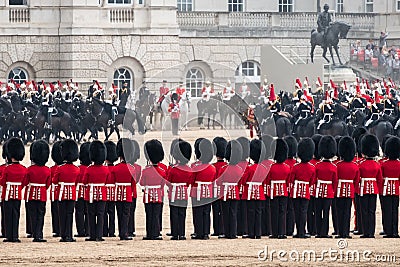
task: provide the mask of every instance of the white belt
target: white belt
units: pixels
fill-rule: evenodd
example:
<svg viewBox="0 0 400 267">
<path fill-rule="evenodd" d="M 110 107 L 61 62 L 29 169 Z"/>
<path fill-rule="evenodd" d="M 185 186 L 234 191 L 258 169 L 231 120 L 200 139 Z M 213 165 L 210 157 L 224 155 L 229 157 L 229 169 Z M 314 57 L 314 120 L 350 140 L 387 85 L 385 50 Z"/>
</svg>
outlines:
<svg viewBox="0 0 400 267">
<path fill-rule="evenodd" d="M 97 187 L 101 187 L 106 185 L 104 184 L 97 184 L 91 183 L 93 184 L 89 184 L 90 188 L 89 195 L 89 203 L 93 203 L 94 192 L 94 188 Z"/>
<path fill-rule="evenodd" d="M 247 182 L 248 186 L 248 196 L 247 200 L 250 200 L 251 198 L 251 197 L 253 186 L 261 186 L 262 184 L 262 182 Z"/>
<path fill-rule="evenodd" d="M 274 188 L 276 184 L 284 184 L 287 182 L 284 180 L 274 180 L 276 181 L 271 181 L 270 197 L 272 200 L 274 196 Z"/>
<path fill-rule="evenodd" d="M 236 186 L 239 184 L 235 183 L 223 183 L 224 189 L 224 201 L 226 201 L 228 190 L 229 187 L 232 186 Z"/>
<path fill-rule="evenodd" d="M 115 184 L 116 187 L 121 186 L 125 186 L 123 187 L 130 186 L 131 186 L 131 183 L 115 183 Z M 107 186 L 111 186 L 111 185 L 105 185 Z M 115 185 L 112 185 L 112 187 L 113 186 Z"/>
<path fill-rule="evenodd" d="M 318 198 L 319 193 L 321 184 L 332 184 L 332 181 L 317 180 L 317 186 L 316 191 L 315 198 Z"/>
<path fill-rule="evenodd" d="M 117 199 L 118 189 L 120 187 L 130 187 L 131 185 L 131 183 L 115 183 L 115 189 L 116 187 L 115 194 L 115 199 Z M 123 199 L 126 199 L 126 190 L 124 193 Z M 108 186 L 110 185 L 105 185 Z M 122 195 L 122 192 L 121 193 Z"/>
<path fill-rule="evenodd" d="M 361 183 L 360 196 L 363 196 L 364 192 L 363 193 L 364 185 L 365 181 L 376 181 L 376 178 L 372 178 L 364 177 L 365 178 L 361 178 Z"/>
<path fill-rule="evenodd" d="M 197 192 L 196 197 L 197 201 L 200 201 L 201 197 L 201 190 L 203 185 L 209 185 L 213 183 L 211 182 L 205 182 L 197 181 L 195 182 L 197 185 Z"/>
<path fill-rule="evenodd" d="M 400 178 L 396 178 L 384 177 L 384 185 L 383 192 L 383 196 L 386 196 L 387 194 L 386 192 L 389 181 L 398 181 L 399 179 Z"/>
<path fill-rule="evenodd" d="M 145 186 L 145 203 L 148 203 L 149 199 L 149 195 L 148 193 L 149 189 L 161 189 L 161 185 L 156 185 L 152 186 Z"/>
<path fill-rule="evenodd" d="M 295 180 L 294 183 L 294 187 L 293 198 L 297 198 L 297 185 L 300 184 L 308 185 L 309 183 L 309 182 L 297 180 Z"/>
<path fill-rule="evenodd" d="M 55 201 L 55 189 L 57 185 L 57 184 L 52 183 L 51 186 L 51 200 L 54 201 Z"/>
<path fill-rule="evenodd" d="M 28 189 L 27 193 L 26 202 L 29 202 L 30 192 L 31 191 L 31 187 L 45 187 L 46 185 L 46 184 L 30 183 L 28 185 L 27 191 Z"/>
<path fill-rule="evenodd" d="M 174 202 L 175 200 L 177 187 L 185 186 L 188 184 L 186 183 L 172 183 L 171 186 L 172 184 L 171 200 L 171 202 Z"/>
<path fill-rule="evenodd" d="M 11 186 L 21 186 L 22 183 L 20 182 L 6 182 L 6 186 L 7 186 L 6 188 L 5 201 L 8 201 L 9 200 L 9 196 L 11 188 Z"/>
<path fill-rule="evenodd" d="M 62 196 L 64 192 L 65 186 L 73 186 L 76 184 L 74 183 L 67 183 L 62 182 L 58 183 L 60 184 L 59 201 L 63 200 L 62 199 Z"/>
<path fill-rule="evenodd" d="M 340 192 L 342 183 L 353 183 L 353 180 L 347 180 L 339 179 L 338 181 L 337 196 L 338 197 L 340 196 Z"/>
</svg>

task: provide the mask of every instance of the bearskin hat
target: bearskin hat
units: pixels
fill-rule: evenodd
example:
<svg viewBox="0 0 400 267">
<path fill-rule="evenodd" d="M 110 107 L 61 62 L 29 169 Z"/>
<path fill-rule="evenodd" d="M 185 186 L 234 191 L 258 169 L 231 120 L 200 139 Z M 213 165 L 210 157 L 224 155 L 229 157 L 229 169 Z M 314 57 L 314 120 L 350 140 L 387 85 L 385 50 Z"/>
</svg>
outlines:
<svg viewBox="0 0 400 267">
<path fill-rule="evenodd" d="M 62 141 L 56 141 L 53 145 L 51 152 L 51 157 L 53 161 L 54 161 L 56 165 L 61 165 L 63 162 L 63 158 L 61 154 L 61 145 Z"/>
<path fill-rule="evenodd" d="M 178 142 L 176 142 L 174 147 L 172 153 L 173 158 L 181 164 L 187 164 L 191 158 L 192 150 L 191 144 L 185 141 L 181 140 Z"/>
<path fill-rule="evenodd" d="M 22 161 L 25 155 L 25 150 L 24 145 L 21 139 L 13 137 L 14 138 L 9 139 L 7 143 L 7 152 L 9 160 L 14 159 L 17 161 Z"/>
<path fill-rule="evenodd" d="M 385 150 L 385 154 L 390 160 L 394 160 L 399 159 L 400 155 L 400 138 L 393 136 L 386 141 Z"/>
<path fill-rule="evenodd" d="M 296 138 L 293 136 L 286 136 L 284 139 L 286 142 L 288 146 L 288 158 L 296 158 L 297 154 L 297 146 L 298 144 Z"/>
<path fill-rule="evenodd" d="M 172 93 L 171 98 L 172 100 L 176 100 L 176 102 L 179 98 L 179 95 L 176 93 Z"/>
<path fill-rule="evenodd" d="M 277 163 L 281 163 L 285 162 L 288 157 L 288 153 L 289 149 L 287 144 L 285 140 L 283 139 L 278 139 L 274 141 L 275 145 L 275 152 L 274 159 Z"/>
<path fill-rule="evenodd" d="M 333 136 L 328 135 L 326 135 L 322 137 L 319 143 L 319 147 L 318 150 L 321 157 L 325 159 L 330 159 L 334 157 L 336 155 L 337 151 L 337 145 L 336 141 Z"/>
<path fill-rule="evenodd" d="M 314 141 L 310 138 L 304 138 L 299 142 L 298 147 L 298 155 L 301 161 L 301 162 L 305 163 L 310 161 L 313 157 L 315 146 Z"/>
<path fill-rule="evenodd" d="M 354 130 L 352 134 L 352 137 L 355 142 L 357 148 L 357 152 L 360 156 L 362 154 L 361 151 L 361 142 L 360 142 L 362 137 L 367 133 L 367 129 L 364 127 L 358 127 L 355 129 Z"/>
<path fill-rule="evenodd" d="M 339 143 L 341 139 L 343 136 L 338 136 L 340 135 L 336 136 L 335 135 L 336 148 L 337 146 L 336 152 L 336 156 L 339 158 L 340 157 L 339 152 L 339 148 L 338 150 Z"/>
<path fill-rule="evenodd" d="M 225 157 L 229 162 L 230 165 L 235 165 L 242 161 L 242 146 L 239 142 L 238 140 L 231 140 L 233 141 L 229 141 L 226 148 L 226 152 Z"/>
<path fill-rule="evenodd" d="M 129 163 L 130 161 L 133 157 L 134 151 L 134 146 L 133 141 L 127 138 L 122 138 L 118 140 L 116 147 L 116 153 L 117 157 L 119 157 Z"/>
<path fill-rule="evenodd" d="M 242 147 L 242 156 L 241 161 L 244 161 L 248 159 L 250 155 L 250 141 L 245 137 L 240 137 L 236 139 Z"/>
<path fill-rule="evenodd" d="M 393 137 L 393 135 L 387 134 L 384 136 L 383 135 L 381 146 L 382 151 L 385 153 L 385 147 L 386 141 L 392 137 Z"/>
<path fill-rule="evenodd" d="M 110 141 L 105 141 L 104 144 L 106 148 L 106 160 L 112 163 L 114 163 L 118 158 L 116 151 L 116 144 L 114 142 Z"/>
<path fill-rule="evenodd" d="M 170 154 L 172 157 L 173 153 L 173 152 L 175 145 L 181 141 L 184 141 L 180 138 L 175 138 L 177 139 L 173 139 L 171 142 L 170 149 Z"/>
<path fill-rule="evenodd" d="M 139 143 L 135 140 L 131 140 L 131 141 L 133 145 L 133 151 L 134 149 L 133 153 L 132 162 L 129 163 L 135 163 L 139 158 L 140 160 L 140 148 Z"/>
<path fill-rule="evenodd" d="M 153 164 L 157 164 L 163 160 L 164 158 L 164 150 L 162 145 L 160 141 L 155 139 L 151 139 L 153 140 L 150 140 L 145 143 L 144 150 L 147 161 L 148 160 Z"/>
<path fill-rule="evenodd" d="M 263 160 L 266 159 L 270 159 L 273 157 L 275 150 L 275 145 L 274 138 L 270 135 L 263 135 L 261 138 L 262 141 L 264 145 L 265 149 Z"/>
<path fill-rule="evenodd" d="M 263 160 L 261 157 L 261 153 L 263 149 L 263 143 L 261 140 L 257 139 L 252 139 L 250 143 L 250 158 L 256 163 L 258 163 Z"/>
<path fill-rule="evenodd" d="M 318 134 L 314 134 L 311 138 L 314 143 L 314 148 L 313 155 L 315 159 L 319 160 L 321 157 L 319 151 L 319 143 L 322 137 L 322 135 Z"/>
<path fill-rule="evenodd" d="M 367 134 L 363 136 L 361 140 L 361 150 L 362 154 L 369 158 L 378 156 L 379 154 L 379 142 L 376 136 L 371 134 Z"/>
<path fill-rule="evenodd" d="M 214 149 L 213 145 L 210 140 L 204 138 L 200 138 L 196 140 L 195 145 L 195 154 L 197 159 L 203 163 L 209 163 L 212 159 L 214 155 Z"/>
<path fill-rule="evenodd" d="M 82 165 L 89 166 L 91 164 L 90 155 L 89 157 L 89 152 L 90 142 L 86 142 L 80 145 L 79 158 L 79 159 Z"/>
<path fill-rule="evenodd" d="M 70 139 L 65 139 L 60 143 L 61 154 L 63 161 L 69 162 L 71 163 L 75 161 L 79 158 L 79 151 L 77 143 L 74 140 Z"/>
<path fill-rule="evenodd" d="M 90 160 L 95 164 L 98 165 L 103 164 L 107 157 L 107 150 L 106 146 L 100 141 L 96 140 L 90 144 L 89 151 Z"/>
<path fill-rule="evenodd" d="M 353 161 L 354 158 L 356 153 L 356 146 L 355 142 L 352 138 L 348 136 L 345 136 L 340 139 L 338 147 L 338 153 L 341 158 L 346 162 L 350 162 Z"/>
<path fill-rule="evenodd" d="M 9 141 L 5 141 L 2 148 L 2 158 L 6 160 L 7 161 L 9 161 L 7 149 L 7 142 Z"/>
<path fill-rule="evenodd" d="M 215 137 L 213 140 L 214 147 L 215 151 L 215 156 L 219 158 L 223 158 L 225 157 L 225 153 L 227 142 L 227 140 L 225 138 L 221 137 Z"/>
<path fill-rule="evenodd" d="M 32 162 L 39 166 L 44 166 L 48 160 L 49 158 L 50 150 L 49 146 L 47 142 L 43 140 L 38 140 L 34 142 L 33 142 L 31 146 L 30 158 Z"/>
<path fill-rule="evenodd" d="M 199 138 L 195 140 L 194 146 L 194 150 L 196 158 L 197 159 L 199 159 L 201 155 L 199 147 L 200 143 L 204 138 Z"/>
</svg>

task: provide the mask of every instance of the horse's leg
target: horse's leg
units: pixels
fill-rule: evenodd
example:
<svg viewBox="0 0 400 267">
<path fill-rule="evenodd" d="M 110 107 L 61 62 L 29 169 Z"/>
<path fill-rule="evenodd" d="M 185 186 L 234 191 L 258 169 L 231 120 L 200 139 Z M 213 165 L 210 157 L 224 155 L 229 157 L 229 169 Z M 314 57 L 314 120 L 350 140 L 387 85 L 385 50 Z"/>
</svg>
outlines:
<svg viewBox="0 0 400 267">
<path fill-rule="evenodd" d="M 336 45 L 335 44 L 334 49 L 338 58 L 340 66 L 341 65 L 343 65 L 343 64 L 340 57 L 338 50 L 338 46 Z"/>
<path fill-rule="evenodd" d="M 326 57 L 327 51 L 327 47 L 323 47 L 323 58 L 329 63 L 330 63 L 329 59 Z"/>
<path fill-rule="evenodd" d="M 332 60 L 332 64 L 335 65 L 334 57 L 333 54 L 332 50 L 332 46 L 329 46 L 329 50 L 331 57 Z"/>
<path fill-rule="evenodd" d="M 314 45 L 316 44 L 312 44 L 310 56 L 311 56 L 311 62 L 314 63 L 314 51 L 316 46 Z"/>
</svg>

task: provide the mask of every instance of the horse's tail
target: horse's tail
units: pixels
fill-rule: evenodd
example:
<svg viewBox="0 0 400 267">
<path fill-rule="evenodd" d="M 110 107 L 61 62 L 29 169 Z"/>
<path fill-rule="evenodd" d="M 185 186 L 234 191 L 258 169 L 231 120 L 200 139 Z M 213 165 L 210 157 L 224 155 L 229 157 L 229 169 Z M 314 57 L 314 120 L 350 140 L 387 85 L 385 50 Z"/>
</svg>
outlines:
<svg viewBox="0 0 400 267">
<path fill-rule="evenodd" d="M 140 134 L 144 134 L 146 131 L 144 122 L 140 115 L 134 110 L 132 111 L 134 112 L 136 116 L 137 126 L 138 124 L 138 129 Z"/>
</svg>

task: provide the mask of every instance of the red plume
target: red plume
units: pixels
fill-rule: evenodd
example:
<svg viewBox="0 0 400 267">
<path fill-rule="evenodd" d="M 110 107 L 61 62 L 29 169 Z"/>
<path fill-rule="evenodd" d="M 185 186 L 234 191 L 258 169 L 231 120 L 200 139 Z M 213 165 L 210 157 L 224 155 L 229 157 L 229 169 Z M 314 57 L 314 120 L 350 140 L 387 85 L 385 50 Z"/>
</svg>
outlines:
<svg viewBox="0 0 400 267">
<path fill-rule="evenodd" d="M 253 138 L 254 136 L 254 130 L 252 125 L 250 125 L 250 138 Z"/>
<path fill-rule="evenodd" d="M 305 78 L 307 82 L 307 85 L 310 86 L 310 85 L 307 75 Z"/>
<path fill-rule="evenodd" d="M 51 83 L 49 83 L 50 88 L 50 92 L 53 93 L 54 93 L 55 89 L 53 84 Z"/>
<path fill-rule="evenodd" d="M 329 98 L 329 93 L 327 89 L 325 92 L 325 96 L 324 100 L 326 100 L 326 102 Z"/>
<path fill-rule="evenodd" d="M 302 88 L 302 84 L 299 78 L 297 78 L 296 81 L 296 83 L 300 89 Z"/>
<path fill-rule="evenodd" d="M 387 88 L 388 88 L 388 86 L 385 80 L 383 80 L 384 84 L 384 87 Z"/>
<path fill-rule="evenodd" d="M 379 93 L 376 89 L 374 97 L 375 102 L 379 102 L 380 96 L 379 97 Z"/>
<path fill-rule="evenodd" d="M 344 89 L 347 90 L 348 89 L 347 86 L 346 81 L 344 81 Z"/>
<path fill-rule="evenodd" d="M 272 102 L 276 100 L 276 97 L 274 89 L 274 86 L 271 82 L 270 86 L 270 90 L 269 101 L 273 101 Z"/>
<path fill-rule="evenodd" d="M 77 83 L 76 81 L 75 86 L 78 87 L 78 82 Z"/>
<path fill-rule="evenodd" d="M 70 87 L 70 85 L 69 81 L 66 81 L 67 86 Z"/>
<path fill-rule="evenodd" d="M 58 79 L 57 84 L 58 82 L 59 89 L 62 89 L 62 84 Z"/>
<path fill-rule="evenodd" d="M 36 83 L 33 79 L 32 82 L 35 92 L 36 91 L 38 91 L 38 88 Z"/>
<path fill-rule="evenodd" d="M 332 79 L 330 79 L 330 83 L 332 88 L 336 88 L 336 86 L 334 82 L 333 83 Z"/>
<path fill-rule="evenodd" d="M 319 86 L 321 86 L 322 88 L 323 84 L 320 77 L 318 77 Z"/>
<path fill-rule="evenodd" d="M 356 94 L 361 94 L 360 86 L 358 83 L 356 86 Z"/>
<path fill-rule="evenodd" d="M 386 90 L 386 95 L 387 97 L 391 97 L 391 95 L 389 87 L 387 87 Z"/>
<path fill-rule="evenodd" d="M 98 86 L 98 90 L 102 90 L 102 88 L 97 80 L 95 80 L 96 85 Z"/>
<path fill-rule="evenodd" d="M 369 84 L 368 80 L 365 80 L 367 89 L 371 89 Z"/>
<path fill-rule="evenodd" d="M 338 90 L 336 86 L 334 89 L 334 98 L 337 99 L 338 99 Z"/>
</svg>

